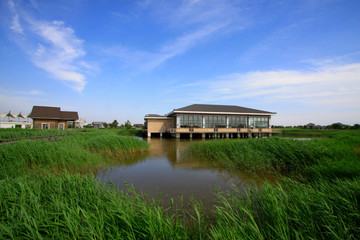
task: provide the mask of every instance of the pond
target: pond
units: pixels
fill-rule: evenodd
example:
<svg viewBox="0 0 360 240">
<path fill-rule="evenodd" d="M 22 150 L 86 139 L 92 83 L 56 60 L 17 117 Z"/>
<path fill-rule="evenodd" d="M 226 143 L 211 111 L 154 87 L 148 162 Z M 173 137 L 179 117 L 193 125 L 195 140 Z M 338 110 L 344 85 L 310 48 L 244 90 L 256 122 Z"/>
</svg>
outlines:
<svg viewBox="0 0 360 240">
<path fill-rule="evenodd" d="M 186 146 L 192 141 L 219 141 L 217 140 L 191 140 L 187 139 L 143 138 L 150 144 L 150 148 L 146 153 L 136 154 L 128 159 L 124 163 L 114 166 L 101 168 L 97 175 L 97 179 L 102 182 L 107 183 L 110 181 L 120 188 L 124 188 L 128 185 L 133 185 L 136 190 L 154 196 L 160 193 L 166 196 L 175 197 L 182 195 L 185 200 L 193 197 L 206 203 L 210 203 L 215 199 L 214 188 L 220 189 L 224 191 L 231 190 L 234 186 L 241 190 L 248 188 L 249 184 L 253 184 L 260 188 L 265 180 L 274 181 L 268 176 L 256 176 L 237 171 L 232 171 L 212 166 L 210 162 L 194 158 L 186 153 Z"/>
</svg>

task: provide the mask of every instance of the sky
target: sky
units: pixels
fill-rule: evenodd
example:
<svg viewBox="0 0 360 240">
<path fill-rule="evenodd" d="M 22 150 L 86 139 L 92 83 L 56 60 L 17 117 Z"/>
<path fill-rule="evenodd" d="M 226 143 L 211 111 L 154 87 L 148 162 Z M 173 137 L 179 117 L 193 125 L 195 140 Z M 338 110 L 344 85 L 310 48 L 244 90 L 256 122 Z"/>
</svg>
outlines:
<svg viewBox="0 0 360 240">
<path fill-rule="evenodd" d="M 0 4 L 0 113 L 30 113 L 33 105 L 61 107 L 62 111 L 75 111 L 89 123 L 96 121 L 111 122 L 116 119 L 120 123 L 130 120 L 132 124 L 143 123 L 144 114 L 166 114 L 177 108 L 193 104 L 208 104 L 235 105 L 278 113 L 272 119 L 272 125 L 297 125 L 311 123 L 324 125 L 340 122 L 353 125 L 360 122 L 360 0 L 281 0 L 277 1 L 257 0 L 189 0 L 185 1 L 149 0 L 75 0 L 69 1 L 49 0 L 2 0 Z"/>
</svg>

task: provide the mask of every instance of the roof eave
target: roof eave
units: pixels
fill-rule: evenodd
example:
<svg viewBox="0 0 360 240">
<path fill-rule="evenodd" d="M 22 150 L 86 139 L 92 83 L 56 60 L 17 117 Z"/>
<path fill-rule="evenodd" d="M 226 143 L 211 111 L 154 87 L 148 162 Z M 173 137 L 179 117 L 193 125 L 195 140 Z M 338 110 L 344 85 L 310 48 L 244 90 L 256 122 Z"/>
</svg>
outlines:
<svg viewBox="0 0 360 240">
<path fill-rule="evenodd" d="M 241 114 L 244 115 L 274 115 L 278 113 L 274 112 L 276 113 L 271 112 L 261 113 L 253 113 L 237 112 L 216 112 L 200 111 L 176 111 L 176 110 L 172 112 L 175 113 L 189 113 L 206 114 L 220 114 L 237 115 Z"/>
<path fill-rule="evenodd" d="M 144 119 L 173 119 L 170 117 L 163 117 L 159 116 L 161 117 L 144 117 Z"/>
</svg>

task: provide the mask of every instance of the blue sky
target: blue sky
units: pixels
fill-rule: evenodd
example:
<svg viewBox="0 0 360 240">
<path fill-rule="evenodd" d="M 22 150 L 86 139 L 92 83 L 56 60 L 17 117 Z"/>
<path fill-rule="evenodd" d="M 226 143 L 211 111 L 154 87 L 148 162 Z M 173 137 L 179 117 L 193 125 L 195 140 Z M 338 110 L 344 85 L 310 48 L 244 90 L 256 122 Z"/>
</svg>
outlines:
<svg viewBox="0 0 360 240">
<path fill-rule="evenodd" d="M 294 125 L 310 123 L 327 124 L 338 122 L 352 124 L 360 122 L 360 1 L 343 0 L 265 1 L 250 0 L 246 1 L 208 0 L 171 1 L 75 0 L 71 1 L 43 0 L 5 0 L 0 2 L 0 112 L 28 113 L 34 105 L 57 106 L 69 111 L 76 111 L 89 122 L 96 121 L 112 122 L 115 118 L 122 124 L 128 119 L 133 123 L 142 123 L 144 115 L 148 113 L 166 114 L 173 109 L 196 103 L 235 105 L 276 112 L 272 124 Z"/>
</svg>

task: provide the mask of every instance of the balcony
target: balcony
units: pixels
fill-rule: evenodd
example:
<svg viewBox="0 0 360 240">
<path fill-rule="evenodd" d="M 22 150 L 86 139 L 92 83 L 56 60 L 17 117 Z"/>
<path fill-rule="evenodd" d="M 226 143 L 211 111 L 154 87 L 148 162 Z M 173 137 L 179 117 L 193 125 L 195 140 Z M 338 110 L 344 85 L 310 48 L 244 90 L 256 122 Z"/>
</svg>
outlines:
<svg viewBox="0 0 360 240">
<path fill-rule="evenodd" d="M 169 131 L 171 133 L 274 133 L 278 133 L 278 131 L 273 131 L 273 129 L 269 128 L 221 128 L 170 128 Z"/>
</svg>

